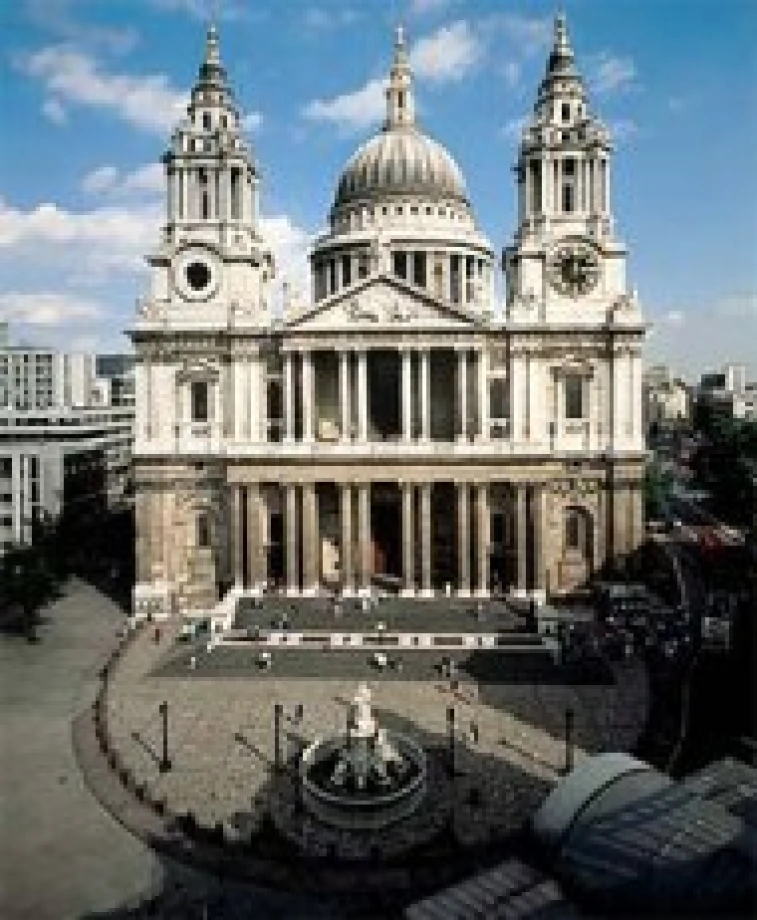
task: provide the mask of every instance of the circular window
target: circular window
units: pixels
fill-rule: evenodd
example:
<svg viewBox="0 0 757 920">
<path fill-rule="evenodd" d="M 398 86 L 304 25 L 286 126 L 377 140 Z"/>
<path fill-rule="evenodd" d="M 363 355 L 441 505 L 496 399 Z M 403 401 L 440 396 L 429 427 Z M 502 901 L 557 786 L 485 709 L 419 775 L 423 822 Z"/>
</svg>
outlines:
<svg viewBox="0 0 757 920">
<path fill-rule="evenodd" d="M 200 291 L 207 287 L 211 279 L 211 273 L 209 268 L 204 262 L 192 262 L 185 268 L 185 276 L 190 287 L 195 291 Z"/>
</svg>

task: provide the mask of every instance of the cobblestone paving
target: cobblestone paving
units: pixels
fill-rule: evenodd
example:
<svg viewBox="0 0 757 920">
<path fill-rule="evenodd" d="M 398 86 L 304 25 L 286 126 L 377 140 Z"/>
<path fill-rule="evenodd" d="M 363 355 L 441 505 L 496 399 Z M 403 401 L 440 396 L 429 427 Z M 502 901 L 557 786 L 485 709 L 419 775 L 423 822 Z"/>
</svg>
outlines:
<svg viewBox="0 0 757 920">
<path fill-rule="evenodd" d="M 368 667 L 365 653 L 355 655 L 355 675 L 333 677 L 329 672 L 329 657 L 340 656 L 340 669 L 350 652 L 300 652 L 310 659 L 310 677 L 259 672 L 249 651 L 245 662 L 224 667 L 223 659 L 230 649 L 174 646 L 174 629 L 165 630 L 157 646 L 148 630 L 138 638 L 112 678 L 108 710 L 111 736 L 126 765 L 158 794 L 165 794 L 169 808 L 178 812 L 192 810 L 203 823 L 232 822 L 252 830 L 267 809 L 272 790 L 274 704 L 283 703 L 287 715 L 281 732 L 285 757 L 316 738 L 343 732 L 347 707 L 359 679 L 369 679 L 379 724 L 406 732 L 428 748 L 444 748 L 447 742 L 446 707 L 455 706 L 457 725 L 469 740 L 458 743 L 459 763 L 465 774 L 455 781 L 456 820 L 459 836 L 472 843 L 517 827 L 543 799 L 564 763 L 565 749 L 562 735 L 566 705 L 576 710 L 577 763 L 589 751 L 629 749 L 642 728 L 647 706 L 645 674 L 640 666 L 626 666 L 615 684 L 575 685 L 511 682 L 462 683 L 455 694 L 428 667 L 428 679 L 405 680 L 396 674 L 384 681 Z M 165 700 L 169 708 L 169 749 L 174 769 L 162 775 L 157 768 L 161 750 L 161 721 L 157 706 Z M 463 807 L 474 786 L 480 794 L 480 807 Z M 305 707 L 300 724 L 292 717 L 297 703 Z M 470 742 L 471 723 L 478 727 L 478 744 Z M 450 797 L 449 790 L 438 794 L 441 808 Z M 323 675 L 311 674 L 319 660 Z"/>
</svg>

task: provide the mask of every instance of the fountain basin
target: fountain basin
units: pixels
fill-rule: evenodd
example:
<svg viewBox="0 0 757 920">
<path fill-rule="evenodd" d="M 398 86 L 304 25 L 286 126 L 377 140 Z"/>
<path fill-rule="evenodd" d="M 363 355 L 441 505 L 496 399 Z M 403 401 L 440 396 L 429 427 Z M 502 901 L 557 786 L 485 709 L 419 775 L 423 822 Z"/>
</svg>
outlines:
<svg viewBox="0 0 757 920">
<path fill-rule="evenodd" d="M 403 734 L 386 731 L 386 740 L 396 749 L 407 765 L 404 775 L 394 778 L 390 787 L 384 789 L 376 785 L 370 789 L 360 790 L 346 786 L 341 789 L 326 780 L 330 773 L 330 765 L 338 759 L 346 744 L 346 738 L 318 739 L 303 751 L 299 769 L 303 806 L 318 820 L 344 830 L 367 831 L 380 829 L 406 818 L 415 812 L 425 796 L 427 783 L 426 755 L 420 746 Z"/>
</svg>

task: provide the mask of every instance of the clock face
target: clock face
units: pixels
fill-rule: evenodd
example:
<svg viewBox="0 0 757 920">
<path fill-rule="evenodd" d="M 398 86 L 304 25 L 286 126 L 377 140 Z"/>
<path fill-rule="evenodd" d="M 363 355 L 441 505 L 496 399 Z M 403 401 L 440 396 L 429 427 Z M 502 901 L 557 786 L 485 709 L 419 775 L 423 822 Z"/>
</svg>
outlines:
<svg viewBox="0 0 757 920">
<path fill-rule="evenodd" d="M 193 300 L 206 300 L 214 294 L 217 289 L 220 275 L 217 258 L 213 252 L 202 247 L 196 246 L 182 250 L 175 258 L 172 268 L 173 283 L 177 291 L 184 299 Z"/>
<path fill-rule="evenodd" d="M 551 254 L 548 265 L 549 279 L 552 285 L 558 292 L 573 297 L 584 295 L 593 290 L 599 280 L 600 266 L 598 255 L 594 247 L 583 239 L 563 240 Z"/>
</svg>

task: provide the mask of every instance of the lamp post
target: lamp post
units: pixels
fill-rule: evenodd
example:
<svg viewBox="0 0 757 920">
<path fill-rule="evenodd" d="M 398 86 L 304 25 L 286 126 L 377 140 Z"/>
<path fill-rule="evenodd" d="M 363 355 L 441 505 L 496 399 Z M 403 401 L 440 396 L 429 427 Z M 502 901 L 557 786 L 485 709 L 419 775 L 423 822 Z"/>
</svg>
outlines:
<svg viewBox="0 0 757 920">
<path fill-rule="evenodd" d="M 159 765 L 159 769 L 161 773 L 165 773 L 171 770 L 172 764 L 168 754 L 168 705 L 167 701 L 163 701 L 159 706 L 159 711 L 162 718 L 162 753 Z"/>
<path fill-rule="evenodd" d="M 283 715 L 283 705 L 277 702 L 274 707 L 274 769 L 277 774 L 281 772 L 282 768 L 281 747 L 281 723 Z"/>
<path fill-rule="evenodd" d="M 448 762 L 450 775 L 454 777 L 456 774 L 456 761 L 455 738 L 455 709 L 451 705 L 447 710 L 448 750 Z"/>
<path fill-rule="evenodd" d="M 565 713 L 565 774 L 569 773 L 573 768 L 574 762 L 573 739 L 574 710 L 568 706 Z"/>
</svg>

